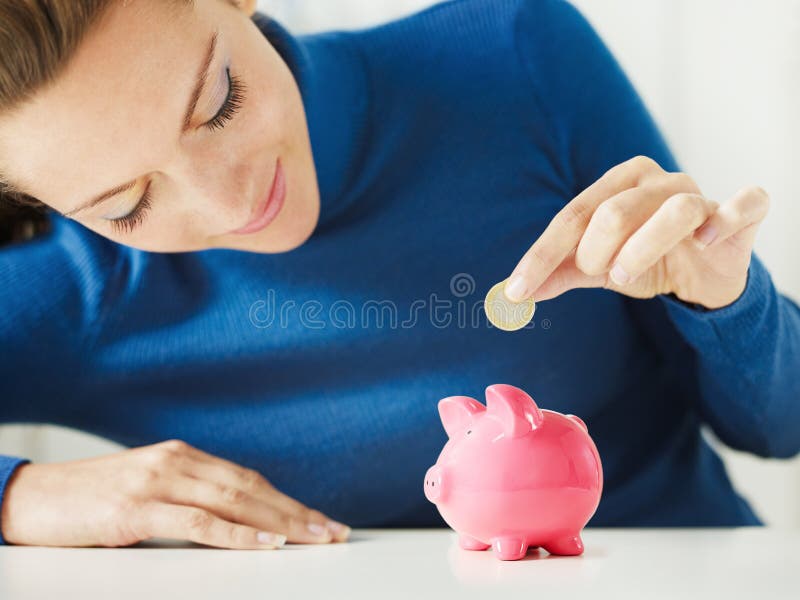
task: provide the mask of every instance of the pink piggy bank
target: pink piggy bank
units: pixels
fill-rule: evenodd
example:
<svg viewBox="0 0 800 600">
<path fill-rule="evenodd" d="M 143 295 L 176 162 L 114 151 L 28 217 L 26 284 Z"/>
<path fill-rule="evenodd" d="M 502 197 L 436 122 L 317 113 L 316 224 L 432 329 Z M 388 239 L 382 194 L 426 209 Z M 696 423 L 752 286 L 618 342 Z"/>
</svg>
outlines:
<svg viewBox="0 0 800 600">
<path fill-rule="evenodd" d="M 499 560 L 516 560 L 524 557 L 529 547 L 542 547 L 553 555 L 580 555 L 584 549 L 580 534 L 598 506 L 602 490 L 602 469 L 599 454 L 583 421 L 578 417 L 540 409 L 526 392 L 510 385 L 496 384 L 486 388 L 486 407 L 471 397 L 455 396 L 442 399 L 438 405 L 440 417 L 449 438 L 436 463 L 425 474 L 424 494 L 437 507 L 444 520 L 458 533 L 460 547 L 469 550 L 484 550 L 491 546 Z"/>
</svg>

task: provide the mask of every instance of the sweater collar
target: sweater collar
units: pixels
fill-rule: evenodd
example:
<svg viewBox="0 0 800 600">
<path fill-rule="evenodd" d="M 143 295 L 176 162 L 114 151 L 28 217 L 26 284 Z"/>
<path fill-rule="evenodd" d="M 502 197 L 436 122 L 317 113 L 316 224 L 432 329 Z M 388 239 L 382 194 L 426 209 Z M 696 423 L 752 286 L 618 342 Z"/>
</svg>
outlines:
<svg viewBox="0 0 800 600">
<path fill-rule="evenodd" d="M 361 56 L 352 44 L 344 38 L 346 33 L 294 36 L 278 22 L 262 13 L 256 12 L 252 19 L 286 63 L 296 80 L 303 100 L 319 187 L 321 205 L 320 226 L 342 212 L 353 199 L 353 186 L 362 168 L 368 128 L 369 86 L 365 68 Z"/>
</svg>

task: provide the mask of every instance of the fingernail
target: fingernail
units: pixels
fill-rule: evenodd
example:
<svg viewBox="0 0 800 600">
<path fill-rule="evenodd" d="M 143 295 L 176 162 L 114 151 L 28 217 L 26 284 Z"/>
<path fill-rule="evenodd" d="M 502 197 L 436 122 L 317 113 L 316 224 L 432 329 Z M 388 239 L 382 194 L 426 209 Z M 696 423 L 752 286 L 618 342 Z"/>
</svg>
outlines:
<svg viewBox="0 0 800 600">
<path fill-rule="evenodd" d="M 287 539 L 285 535 L 269 533 L 267 532 L 258 532 L 257 536 L 257 540 L 259 544 L 278 546 L 283 546 Z"/>
<path fill-rule="evenodd" d="M 709 246 L 716 238 L 718 234 L 718 229 L 714 226 L 708 226 L 702 228 L 696 232 L 695 236 L 698 241 L 704 246 Z"/>
<path fill-rule="evenodd" d="M 619 263 L 616 263 L 610 272 L 611 279 L 618 285 L 625 285 L 630 281 L 630 277 L 624 269 Z"/>
<path fill-rule="evenodd" d="M 348 526 L 342 524 L 334 521 L 328 521 L 327 526 L 329 530 L 338 536 L 347 537 L 351 530 Z"/>
<path fill-rule="evenodd" d="M 323 536 L 328 533 L 327 528 L 323 526 L 316 523 L 309 523 L 307 526 L 309 531 L 313 534 L 317 536 Z"/>
<path fill-rule="evenodd" d="M 525 299 L 525 297 L 527 290 L 527 286 L 523 277 L 519 275 L 515 275 L 510 278 L 504 287 L 504 292 L 507 298 L 512 302 L 519 302 Z"/>
</svg>

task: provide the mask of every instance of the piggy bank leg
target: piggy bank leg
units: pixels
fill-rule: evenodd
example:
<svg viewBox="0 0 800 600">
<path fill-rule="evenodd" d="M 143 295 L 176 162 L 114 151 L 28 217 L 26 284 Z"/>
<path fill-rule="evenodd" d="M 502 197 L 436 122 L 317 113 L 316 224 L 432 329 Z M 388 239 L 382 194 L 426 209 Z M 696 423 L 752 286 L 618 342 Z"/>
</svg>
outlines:
<svg viewBox="0 0 800 600">
<path fill-rule="evenodd" d="M 464 534 L 460 534 L 459 539 L 459 544 L 461 548 L 467 550 L 482 551 L 488 549 L 490 546 L 490 544 L 486 544 L 476 539 Z"/>
<path fill-rule="evenodd" d="M 583 553 L 584 549 L 583 543 L 579 534 L 571 535 L 556 539 L 547 543 L 543 544 L 544 549 L 548 551 L 549 553 L 557 555 L 579 555 Z"/>
<path fill-rule="evenodd" d="M 507 536 L 509 537 L 498 537 L 493 539 L 493 551 L 500 560 L 518 560 L 524 557 L 527 553 L 528 548 L 524 539 L 520 537 Z"/>
</svg>

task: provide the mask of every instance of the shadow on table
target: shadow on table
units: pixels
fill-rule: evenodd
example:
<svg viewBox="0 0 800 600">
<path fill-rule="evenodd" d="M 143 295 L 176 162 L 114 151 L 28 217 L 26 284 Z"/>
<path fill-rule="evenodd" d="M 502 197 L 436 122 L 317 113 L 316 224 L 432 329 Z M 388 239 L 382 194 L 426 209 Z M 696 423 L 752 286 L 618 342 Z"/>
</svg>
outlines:
<svg viewBox="0 0 800 600">
<path fill-rule="evenodd" d="M 524 558 L 514 561 L 505 561 L 498 559 L 490 549 L 479 551 L 463 550 L 455 540 L 448 550 L 448 563 L 455 578 L 461 583 L 467 585 L 529 583 L 563 585 L 565 578 L 573 581 L 581 579 L 590 580 L 596 575 L 598 564 L 594 559 L 603 557 L 608 554 L 604 548 L 595 546 L 587 547 L 583 554 L 578 556 L 564 556 L 551 554 L 540 548 L 530 549 Z"/>
</svg>

